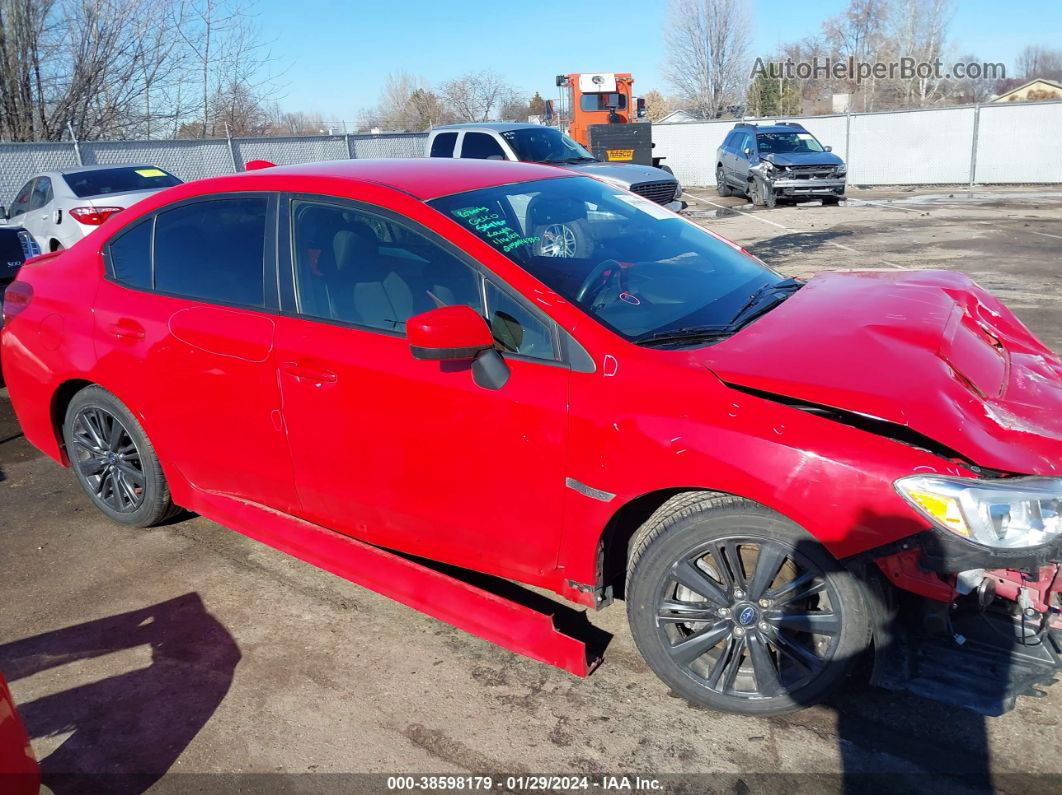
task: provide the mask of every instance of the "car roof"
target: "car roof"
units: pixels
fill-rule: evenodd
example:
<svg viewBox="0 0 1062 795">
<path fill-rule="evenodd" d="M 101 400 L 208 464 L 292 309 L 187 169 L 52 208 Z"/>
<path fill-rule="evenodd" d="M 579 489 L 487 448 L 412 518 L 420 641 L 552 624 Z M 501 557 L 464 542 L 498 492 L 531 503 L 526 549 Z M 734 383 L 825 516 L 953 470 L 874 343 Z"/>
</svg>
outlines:
<svg viewBox="0 0 1062 795">
<path fill-rule="evenodd" d="M 441 158 L 405 158 L 401 159 L 367 159 L 326 161 L 304 164 L 272 167 L 243 173 L 237 178 L 276 177 L 334 178 L 380 184 L 409 194 L 419 199 L 426 200 L 452 194 L 504 185 L 558 177 L 577 177 L 574 173 L 553 166 L 511 161 Z"/>
<path fill-rule="evenodd" d="M 523 122 L 483 122 L 479 123 L 458 123 L 438 126 L 433 128 L 432 132 L 446 130 L 454 131 L 465 130 L 483 130 L 500 132 L 518 129 L 534 128 L 539 129 L 556 129 L 545 125 Z"/>
</svg>

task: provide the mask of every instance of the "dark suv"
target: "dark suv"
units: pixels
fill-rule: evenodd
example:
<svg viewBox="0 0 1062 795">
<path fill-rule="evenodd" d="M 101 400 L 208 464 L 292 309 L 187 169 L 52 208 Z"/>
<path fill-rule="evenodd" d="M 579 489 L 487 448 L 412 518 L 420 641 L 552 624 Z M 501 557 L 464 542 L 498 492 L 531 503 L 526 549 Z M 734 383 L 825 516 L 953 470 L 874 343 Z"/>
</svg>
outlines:
<svg viewBox="0 0 1062 795">
<path fill-rule="evenodd" d="M 740 123 L 730 132 L 717 152 L 716 183 L 720 197 L 743 192 L 757 206 L 774 207 L 779 198 L 798 200 L 821 197 L 823 204 L 836 204 L 844 194 L 847 168 L 845 162 L 798 123 L 783 123 L 768 125 Z"/>
</svg>

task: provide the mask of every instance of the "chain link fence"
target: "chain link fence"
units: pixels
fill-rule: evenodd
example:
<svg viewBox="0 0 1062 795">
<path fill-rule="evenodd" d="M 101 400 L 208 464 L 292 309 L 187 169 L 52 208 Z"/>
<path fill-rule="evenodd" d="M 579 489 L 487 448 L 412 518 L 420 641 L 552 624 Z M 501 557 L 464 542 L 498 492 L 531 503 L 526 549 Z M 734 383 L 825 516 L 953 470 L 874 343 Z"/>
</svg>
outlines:
<svg viewBox="0 0 1062 795">
<path fill-rule="evenodd" d="M 34 176 L 42 172 L 97 165 L 142 164 L 160 167 L 187 181 L 231 174 L 244 170 L 247 162 L 259 159 L 282 165 L 329 160 L 364 158 L 406 158 L 423 156 L 427 133 L 388 133 L 384 134 L 183 140 L 0 143 L 0 203 L 7 207 L 18 189 Z"/>
<path fill-rule="evenodd" d="M 849 185 L 1062 183 L 1062 101 L 1027 103 L 1005 103 L 935 109 L 780 118 L 798 122 L 847 161 Z M 654 156 L 663 156 L 682 184 L 690 186 L 715 186 L 716 151 L 737 121 L 731 120 L 653 124 Z M 754 123 L 771 123 L 770 119 L 756 119 Z"/>
</svg>

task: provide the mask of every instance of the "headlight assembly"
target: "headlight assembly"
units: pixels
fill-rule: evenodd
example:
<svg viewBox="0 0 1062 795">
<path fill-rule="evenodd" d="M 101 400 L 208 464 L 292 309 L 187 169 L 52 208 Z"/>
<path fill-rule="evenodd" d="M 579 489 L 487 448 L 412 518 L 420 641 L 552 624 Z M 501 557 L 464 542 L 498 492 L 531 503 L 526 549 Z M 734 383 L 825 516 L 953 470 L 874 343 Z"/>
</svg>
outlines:
<svg viewBox="0 0 1062 795">
<path fill-rule="evenodd" d="M 847 164 L 843 163 L 836 167 L 835 172 L 838 175 L 845 175 L 847 171 Z"/>
<path fill-rule="evenodd" d="M 953 477 L 917 475 L 901 478 L 894 483 L 898 491 L 913 507 L 938 527 L 982 546 L 997 549 L 1021 549 L 1039 546 L 1057 539 L 1062 533 L 1062 478 L 1029 477 L 995 480 L 983 480 Z"/>
</svg>

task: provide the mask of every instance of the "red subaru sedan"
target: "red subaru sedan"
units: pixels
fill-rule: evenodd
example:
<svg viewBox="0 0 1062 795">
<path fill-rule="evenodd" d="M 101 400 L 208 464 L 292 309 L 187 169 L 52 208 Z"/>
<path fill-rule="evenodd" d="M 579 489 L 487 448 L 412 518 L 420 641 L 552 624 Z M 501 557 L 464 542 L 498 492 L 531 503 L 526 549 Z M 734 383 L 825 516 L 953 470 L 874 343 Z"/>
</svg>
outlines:
<svg viewBox="0 0 1062 795">
<path fill-rule="evenodd" d="M 963 275 L 949 272 L 827 273 L 805 282 L 783 277 L 742 249 L 656 204 L 600 181 L 546 165 L 437 159 L 330 163 L 274 168 L 174 187 L 124 211 L 70 250 L 30 261 L 6 293 L 2 353 L 11 399 L 28 440 L 73 471 L 91 501 L 113 520 L 140 527 L 160 523 L 183 507 L 253 533 L 252 520 L 296 535 L 311 532 L 538 586 L 595 609 L 623 596 L 634 640 L 651 668 L 676 692 L 696 703 L 737 712 L 770 715 L 826 698 L 868 654 L 875 682 L 998 713 L 1059 668 L 1062 507 L 1062 363 L 1006 307 Z"/>
</svg>

